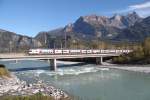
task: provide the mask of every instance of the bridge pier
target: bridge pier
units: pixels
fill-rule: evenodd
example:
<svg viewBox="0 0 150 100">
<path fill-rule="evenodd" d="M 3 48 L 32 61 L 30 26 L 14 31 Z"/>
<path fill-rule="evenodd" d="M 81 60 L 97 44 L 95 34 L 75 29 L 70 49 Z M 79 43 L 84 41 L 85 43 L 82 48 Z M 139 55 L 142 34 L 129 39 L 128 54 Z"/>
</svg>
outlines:
<svg viewBox="0 0 150 100">
<path fill-rule="evenodd" d="M 103 57 L 97 57 L 96 60 L 96 64 L 98 65 L 102 65 L 103 63 Z"/>
<path fill-rule="evenodd" d="M 18 60 L 15 60 L 15 63 L 18 63 Z"/>
<path fill-rule="evenodd" d="M 57 69 L 56 59 L 51 59 L 49 60 L 50 64 L 50 70 L 56 71 Z"/>
</svg>

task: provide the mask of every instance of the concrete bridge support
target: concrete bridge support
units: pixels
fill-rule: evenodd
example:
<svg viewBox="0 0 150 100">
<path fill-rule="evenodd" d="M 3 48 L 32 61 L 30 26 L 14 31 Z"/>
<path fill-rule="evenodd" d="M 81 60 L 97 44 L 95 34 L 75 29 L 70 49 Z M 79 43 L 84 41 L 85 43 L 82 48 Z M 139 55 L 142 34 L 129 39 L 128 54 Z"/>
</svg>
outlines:
<svg viewBox="0 0 150 100">
<path fill-rule="evenodd" d="M 57 64 L 56 59 L 51 59 L 49 60 L 50 64 L 50 70 L 56 71 L 57 69 Z"/>
<path fill-rule="evenodd" d="M 15 63 L 18 63 L 18 60 L 15 60 Z"/>
<path fill-rule="evenodd" d="M 102 65 L 103 63 L 103 57 L 97 57 L 96 60 L 96 64 L 98 65 Z"/>
</svg>

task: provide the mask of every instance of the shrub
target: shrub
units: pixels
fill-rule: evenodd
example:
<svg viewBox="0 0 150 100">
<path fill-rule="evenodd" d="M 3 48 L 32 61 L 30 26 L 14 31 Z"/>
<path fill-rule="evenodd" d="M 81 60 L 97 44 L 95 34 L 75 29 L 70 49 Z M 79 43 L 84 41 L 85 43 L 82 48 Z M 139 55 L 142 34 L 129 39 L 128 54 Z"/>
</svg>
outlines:
<svg viewBox="0 0 150 100">
<path fill-rule="evenodd" d="M 9 72 L 5 67 L 5 65 L 0 64 L 0 77 L 6 77 L 4 76 L 9 77 L 10 77 L 10 73 Z"/>
</svg>

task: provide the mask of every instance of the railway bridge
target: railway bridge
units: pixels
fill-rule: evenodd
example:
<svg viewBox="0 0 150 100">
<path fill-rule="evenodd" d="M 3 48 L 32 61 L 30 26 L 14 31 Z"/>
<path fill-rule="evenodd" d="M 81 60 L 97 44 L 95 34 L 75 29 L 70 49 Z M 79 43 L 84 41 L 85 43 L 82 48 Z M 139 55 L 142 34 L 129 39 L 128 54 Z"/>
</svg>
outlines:
<svg viewBox="0 0 150 100">
<path fill-rule="evenodd" d="M 97 63 L 102 64 L 103 60 L 103 57 L 105 57 L 118 56 L 122 54 L 123 53 L 111 53 L 105 54 L 107 53 L 93 54 L 60 54 L 44 55 L 30 55 L 23 53 L 2 53 L 4 54 L 0 54 L 0 61 L 10 61 L 15 60 L 13 61 L 24 60 L 49 60 L 50 64 L 50 69 L 53 70 L 57 70 L 57 59 L 61 59 L 76 58 L 96 58 L 96 62 L 99 62 Z"/>
</svg>

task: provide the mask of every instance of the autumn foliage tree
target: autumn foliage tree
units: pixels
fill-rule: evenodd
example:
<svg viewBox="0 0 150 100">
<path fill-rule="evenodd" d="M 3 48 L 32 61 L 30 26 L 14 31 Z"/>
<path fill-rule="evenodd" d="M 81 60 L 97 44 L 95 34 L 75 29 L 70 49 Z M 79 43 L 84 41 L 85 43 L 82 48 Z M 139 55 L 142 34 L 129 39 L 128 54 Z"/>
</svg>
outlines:
<svg viewBox="0 0 150 100">
<path fill-rule="evenodd" d="M 128 54 L 125 54 L 118 57 L 113 58 L 113 62 L 116 63 L 120 63 L 124 64 L 129 63 L 136 63 L 140 62 L 143 63 L 141 62 L 146 63 L 150 63 L 150 37 L 146 38 L 143 42 L 141 46 L 140 43 L 136 48 L 135 50 L 134 48 L 134 51 Z"/>
</svg>

